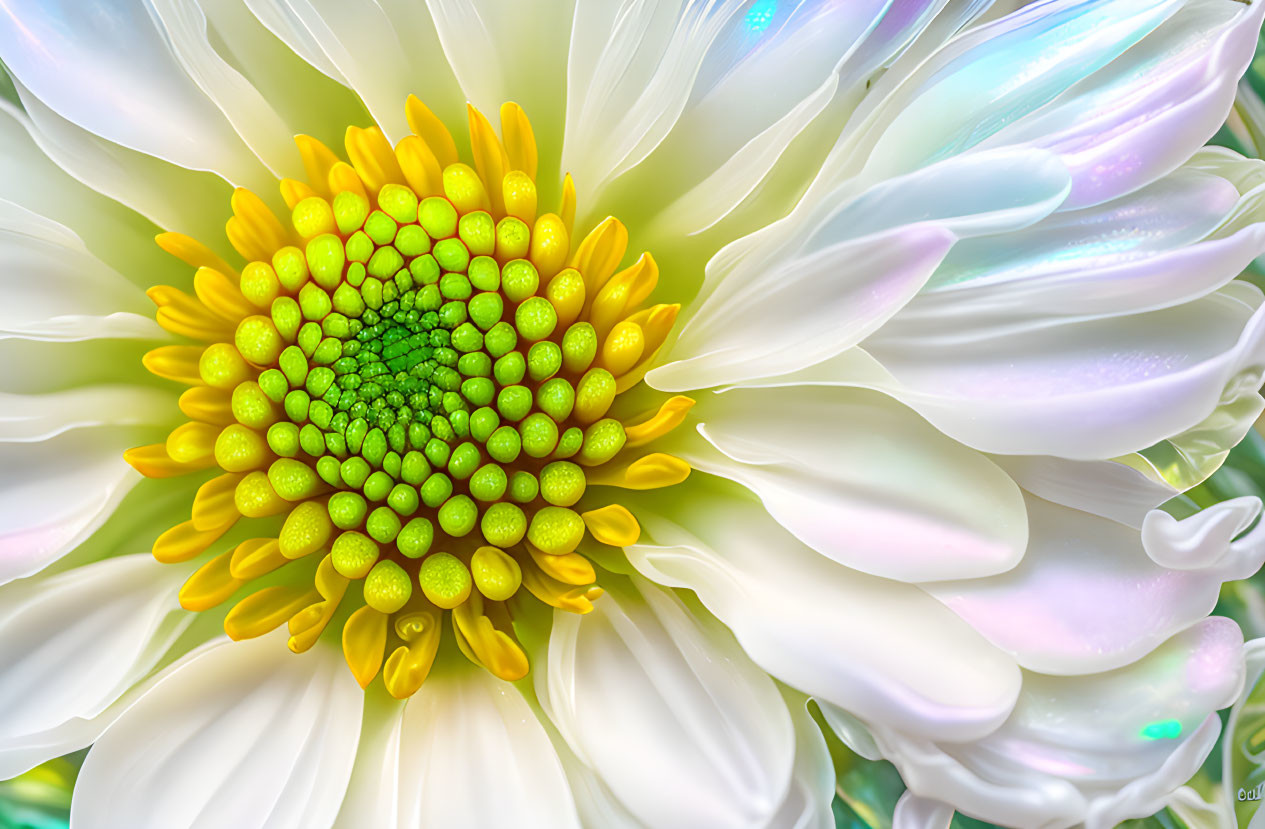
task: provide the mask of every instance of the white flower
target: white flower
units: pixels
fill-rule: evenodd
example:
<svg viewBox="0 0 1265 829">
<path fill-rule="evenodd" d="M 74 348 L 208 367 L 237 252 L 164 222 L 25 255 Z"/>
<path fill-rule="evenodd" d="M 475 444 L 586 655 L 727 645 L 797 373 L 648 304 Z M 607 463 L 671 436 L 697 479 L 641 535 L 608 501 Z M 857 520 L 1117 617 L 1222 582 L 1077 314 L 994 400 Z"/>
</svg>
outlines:
<svg viewBox="0 0 1265 829">
<path fill-rule="evenodd" d="M 1256 42 L 1265 3 L 1224 0 L 910 0 L 519 3 L 385 0 L 10 0 L 0 3 L 0 54 L 22 104 L 0 114 L 0 412 L 0 778 L 92 743 L 73 801 L 73 827 L 830 826 L 834 775 L 807 698 L 855 752 L 893 761 L 910 789 L 894 816 L 898 827 L 946 825 L 952 810 L 1021 827 L 1107 826 L 1156 811 L 1204 760 L 1244 679 L 1242 635 L 1230 620 L 1209 617 L 1222 582 L 1249 576 L 1265 559 L 1257 499 L 1233 499 L 1179 520 L 1155 508 L 1209 475 L 1261 411 L 1263 294 L 1234 276 L 1265 249 L 1265 163 L 1202 146 L 1224 120 Z M 516 395 L 561 370 L 558 399 Z M 516 304 L 504 349 L 492 323 Z M 501 112 L 501 138 L 481 114 Z"/>
</svg>

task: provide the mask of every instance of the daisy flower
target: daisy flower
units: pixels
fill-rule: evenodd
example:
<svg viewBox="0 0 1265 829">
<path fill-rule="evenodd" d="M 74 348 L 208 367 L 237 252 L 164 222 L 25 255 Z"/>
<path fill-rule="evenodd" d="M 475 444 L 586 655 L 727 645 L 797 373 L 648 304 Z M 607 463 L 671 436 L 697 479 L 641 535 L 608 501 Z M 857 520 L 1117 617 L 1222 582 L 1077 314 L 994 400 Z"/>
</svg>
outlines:
<svg viewBox="0 0 1265 829">
<path fill-rule="evenodd" d="M 1258 499 L 1241 497 L 1180 517 L 1156 507 L 1209 476 L 1262 410 L 1263 294 L 1236 276 L 1265 249 L 1265 163 L 1204 145 L 1225 119 L 1256 42 L 1265 3 L 1234 0 L 802 0 L 508 2 L 504 0 L 0 0 L 0 54 L 14 92 L 0 117 L 0 379 L 0 778 L 90 744 L 71 805 L 72 827 L 830 827 L 835 775 L 817 717 L 856 755 L 891 760 L 908 786 L 895 826 L 946 826 L 953 812 L 1022 827 L 1104 826 L 1157 811 L 1208 755 L 1245 675 L 1242 633 L 1212 611 L 1221 583 L 1254 573 L 1265 558 Z"/>
</svg>

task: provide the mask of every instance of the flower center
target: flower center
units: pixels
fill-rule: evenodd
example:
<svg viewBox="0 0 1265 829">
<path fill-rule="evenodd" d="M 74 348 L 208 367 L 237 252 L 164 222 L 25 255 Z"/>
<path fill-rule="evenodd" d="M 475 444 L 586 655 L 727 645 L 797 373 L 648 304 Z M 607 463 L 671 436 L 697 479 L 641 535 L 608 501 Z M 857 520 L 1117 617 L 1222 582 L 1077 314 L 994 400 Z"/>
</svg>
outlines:
<svg viewBox="0 0 1265 829">
<path fill-rule="evenodd" d="M 150 372 L 190 385 L 179 404 L 189 418 L 164 443 L 128 451 L 127 460 L 148 477 L 163 477 L 219 467 L 193 500 L 192 519 L 168 530 L 153 545 L 158 560 L 177 563 L 203 554 L 242 519 L 285 515 L 275 536 L 248 538 L 203 564 L 179 594 L 185 608 L 204 611 L 226 601 L 248 582 L 305 559 L 320 563 L 240 599 L 223 620 L 231 638 L 253 638 L 288 622 L 291 651 L 309 649 L 327 629 L 356 581 L 364 601 L 341 626 L 343 653 L 363 687 L 381 672 L 389 693 L 406 698 L 421 686 L 436 656 L 445 612 L 462 653 L 504 679 L 520 679 L 529 667 L 512 629 L 521 589 L 553 607 L 584 614 L 601 594 L 596 569 L 578 549 L 585 540 L 622 548 L 640 535 L 636 518 L 615 502 L 589 509 L 590 488 L 667 486 L 687 477 L 689 465 L 667 454 L 629 455 L 680 423 L 693 401 L 679 396 L 635 421 L 610 416 L 618 394 L 639 382 L 676 316 L 678 305 L 641 307 L 657 283 L 657 267 L 648 255 L 618 273 L 628 234 L 615 219 L 606 219 L 572 251 L 573 190 L 567 180 L 560 212 L 536 216 L 535 147 L 530 124 L 516 104 L 502 107 L 503 143 L 477 109 L 469 112 L 475 169 L 459 161 L 449 131 L 412 97 L 407 110 L 414 133 L 392 148 L 377 128 L 347 130 L 348 165 L 312 138 L 297 138 L 310 180 L 280 183 L 291 214 L 288 228 L 253 193 L 236 191 L 227 235 L 247 263 L 239 273 L 196 241 L 171 233 L 159 243 L 196 268 L 193 296 L 165 285 L 151 290 L 161 325 L 206 345 L 160 347 L 145 356 Z"/>
</svg>

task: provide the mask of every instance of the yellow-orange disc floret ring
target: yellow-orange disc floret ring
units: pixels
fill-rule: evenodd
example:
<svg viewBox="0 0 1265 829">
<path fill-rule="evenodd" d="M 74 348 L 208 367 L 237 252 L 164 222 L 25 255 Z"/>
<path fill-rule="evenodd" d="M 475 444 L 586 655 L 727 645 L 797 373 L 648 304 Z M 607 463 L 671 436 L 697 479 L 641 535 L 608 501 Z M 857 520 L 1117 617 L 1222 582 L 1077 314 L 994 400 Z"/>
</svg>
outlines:
<svg viewBox="0 0 1265 829">
<path fill-rule="evenodd" d="M 388 692 L 403 699 L 418 690 L 435 660 L 447 611 L 460 651 L 504 680 L 524 677 L 529 663 L 513 632 L 513 611 L 522 589 L 551 606 L 584 614 L 600 594 L 594 567 L 577 549 L 587 532 L 599 543 L 623 547 L 640 536 L 637 520 L 618 503 L 577 511 L 591 483 L 642 489 L 675 484 L 690 474 L 685 461 L 639 448 L 680 424 L 693 401 L 677 396 L 631 426 L 608 415 L 617 395 L 639 382 L 674 322 L 678 305 L 643 306 L 657 283 L 658 269 L 649 254 L 617 273 L 629 237 L 620 222 L 609 217 L 571 250 L 574 190 L 566 179 L 560 211 L 537 216 L 536 151 L 531 125 L 515 103 L 501 108 L 503 142 L 480 112 L 469 108 L 473 167 L 461 162 L 448 129 L 415 97 L 405 109 L 413 132 L 393 149 L 378 128 L 348 128 L 346 162 L 309 136 L 296 139 L 309 180 L 280 182 L 292 219 L 287 227 L 249 190 L 234 193 L 227 237 L 248 263 L 240 272 L 188 236 L 162 234 L 158 243 L 196 269 L 193 295 L 165 285 L 151 289 L 160 325 L 203 344 L 166 346 L 145 355 L 148 370 L 189 386 L 178 402 L 188 419 L 161 444 L 129 450 L 127 460 L 147 477 L 163 477 L 219 467 L 197 492 L 190 520 L 168 530 L 155 542 L 154 555 L 163 562 L 186 562 L 209 550 L 240 518 L 282 517 L 276 537 L 250 538 L 209 559 L 187 581 L 179 596 L 186 609 L 205 610 L 227 601 L 248 583 L 302 559 L 320 563 L 240 598 L 224 619 L 227 634 L 242 640 L 288 624 L 291 651 L 312 648 L 359 581 L 363 602 L 344 619 L 340 640 L 349 665 L 363 687 L 381 672 Z"/>
</svg>

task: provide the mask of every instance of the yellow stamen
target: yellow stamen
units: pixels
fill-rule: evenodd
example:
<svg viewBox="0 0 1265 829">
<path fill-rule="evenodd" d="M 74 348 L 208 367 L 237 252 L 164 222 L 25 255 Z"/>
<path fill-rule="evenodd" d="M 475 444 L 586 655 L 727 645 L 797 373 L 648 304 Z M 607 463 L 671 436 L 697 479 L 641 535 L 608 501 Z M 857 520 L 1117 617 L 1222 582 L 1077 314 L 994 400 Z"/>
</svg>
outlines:
<svg viewBox="0 0 1265 829">
<path fill-rule="evenodd" d="M 336 612 L 349 584 L 349 580 L 334 571 L 330 558 L 326 556 L 319 565 L 314 580 L 316 589 L 322 599 L 306 607 L 290 617 L 288 627 L 291 637 L 288 641 L 288 648 L 295 653 L 301 653 L 311 648 L 316 642 Z"/>
<path fill-rule="evenodd" d="M 626 253 L 628 241 L 628 230 L 617 218 L 607 217 L 585 237 L 571 258 L 571 266 L 580 271 L 584 276 L 589 295 L 596 296 L 613 274 Z"/>
<path fill-rule="evenodd" d="M 281 554 L 277 540 L 273 538 L 253 538 L 242 542 L 231 552 L 230 572 L 233 577 L 244 582 L 268 574 L 291 561 Z"/>
<path fill-rule="evenodd" d="M 484 614 L 484 601 L 480 593 L 474 592 L 466 602 L 452 611 L 454 629 L 457 633 L 459 642 L 463 640 L 476 661 L 497 677 L 507 681 L 515 681 L 524 677 L 529 669 L 529 662 L 521 647 L 506 633 L 495 626 L 490 618 Z"/>
<path fill-rule="evenodd" d="M 483 182 L 487 183 L 486 189 L 492 212 L 499 215 L 506 211 L 501 187 L 495 186 L 502 181 L 510 169 L 509 159 L 487 118 L 471 104 L 467 104 L 467 109 L 471 146 L 476 169 Z"/>
<path fill-rule="evenodd" d="M 345 659 L 355 678 L 362 688 L 367 688 L 381 668 L 386 644 L 388 616 L 364 605 L 350 615 L 343 628 L 342 635 L 342 646 Z"/>
<path fill-rule="evenodd" d="M 384 684 L 391 695 L 398 699 L 408 698 L 418 690 L 427 677 L 435 659 L 442 631 L 440 614 L 430 610 L 404 614 L 395 620 L 395 633 L 405 644 L 399 647 L 387 658 L 383 671 Z"/>
<path fill-rule="evenodd" d="M 564 178 L 560 207 L 558 212 L 568 233 L 573 233 L 577 204 L 576 190 L 571 176 L 568 172 Z"/>
<path fill-rule="evenodd" d="M 292 236 L 262 200 L 256 194 L 244 188 L 237 188 L 231 199 L 231 206 L 234 214 L 225 225 L 230 244 L 247 260 L 265 260 L 278 248 L 289 243 Z"/>
<path fill-rule="evenodd" d="M 129 449 L 124 452 L 124 460 L 138 472 L 148 478 L 167 478 L 186 474 L 206 468 L 214 463 L 213 458 L 207 457 L 191 463 L 184 463 L 171 458 L 167 452 L 165 442 Z"/>
<path fill-rule="evenodd" d="M 234 492 L 243 475 L 234 473 L 225 473 L 209 480 L 200 487 L 195 496 L 192 508 L 192 518 L 195 529 L 204 531 L 235 522 L 241 515 L 234 503 Z"/>
<path fill-rule="evenodd" d="M 398 143 L 395 151 L 398 162 L 409 186 L 421 197 L 435 196 L 442 193 L 442 168 L 434 154 L 423 139 L 415 135 L 407 136 Z"/>
<path fill-rule="evenodd" d="M 596 574 L 591 562 L 581 554 L 574 552 L 563 555 L 549 555 L 539 550 L 529 543 L 527 549 L 537 567 L 546 575 L 560 582 L 571 585 L 592 585 L 596 580 Z"/>
<path fill-rule="evenodd" d="M 187 464 L 203 464 L 213 456 L 216 441 L 220 433 L 220 429 L 213 425 L 197 422 L 188 422 L 179 426 L 169 434 L 166 444 L 166 451 L 170 458 L 178 463 Z"/>
<path fill-rule="evenodd" d="M 160 347 L 147 352 L 142 358 L 142 363 L 147 370 L 159 377 L 190 385 L 202 385 L 202 381 L 198 368 L 198 364 L 204 350 L 202 346 L 173 345 Z"/>
<path fill-rule="evenodd" d="M 184 234 L 173 232 L 165 232 L 157 235 L 154 239 L 161 249 L 194 268 L 208 267 L 235 278 L 238 276 L 237 271 L 204 244 Z"/>
<path fill-rule="evenodd" d="M 324 504 L 305 500 L 293 509 L 285 521 L 278 540 L 281 553 L 289 559 L 296 559 L 315 553 L 329 542 L 333 527 Z"/>
<path fill-rule="evenodd" d="M 226 552 L 212 559 L 192 574 L 179 591 L 178 598 L 180 604 L 184 609 L 194 611 L 205 611 L 217 606 L 233 595 L 245 583 L 232 576 L 229 567 L 232 554 Z"/>
<path fill-rule="evenodd" d="M 333 167 L 339 163 L 339 159 L 323 142 L 306 135 L 297 135 L 294 139 L 298 148 L 308 181 L 317 194 L 327 198 L 333 194 L 329 188 L 329 178 Z"/>
<path fill-rule="evenodd" d="M 219 270 L 203 267 L 197 270 L 194 279 L 194 288 L 199 300 L 208 309 L 230 323 L 234 323 L 242 318 L 255 312 L 255 308 L 240 291 L 237 280 L 232 280 Z"/>
<path fill-rule="evenodd" d="M 207 342 L 214 342 L 224 337 L 226 328 L 223 322 L 201 308 L 201 314 L 190 314 L 176 308 L 169 306 L 158 309 L 156 319 L 161 327 L 173 334 Z"/>
<path fill-rule="evenodd" d="M 537 146 L 532 126 L 528 117 L 520 105 L 513 102 L 506 102 L 501 106 L 500 113 L 502 132 L 511 170 L 522 171 L 534 182 L 537 172 Z"/>
<path fill-rule="evenodd" d="M 443 169 L 458 161 L 458 155 L 455 142 L 446 126 L 423 102 L 414 95 L 410 95 L 406 102 L 406 117 L 411 130 L 425 141 Z"/>
<path fill-rule="evenodd" d="M 457 162 L 444 168 L 442 183 L 445 196 L 461 214 L 488 210 L 489 204 L 486 190 L 483 182 L 475 171 L 467 165 Z"/>
<path fill-rule="evenodd" d="M 234 503 L 238 511 L 245 517 L 260 518 L 278 514 L 289 508 L 291 504 L 280 496 L 273 487 L 264 471 L 255 470 L 248 473 L 238 485 L 234 493 Z"/>
<path fill-rule="evenodd" d="M 538 218 L 533 229 L 530 250 L 530 257 L 537 270 L 542 281 L 551 278 L 563 268 L 569 251 L 569 238 L 567 230 L 561 218 L 555 214 L 546 214 Z"/>
<path fill-rule="evenodd" d="M 614 326 L 603 344 L 598 364 L 616 376 L 623 374 L 633 367 L 642 357 L 645 347 L 645 336 L 639 324 L 623 321 Z"/>
<path fill-rule="evenodd" d="M 548 605 L 577 614 L 587 614 L 593 610 L 592 602 L 604 592 L 597 586 L 578 586 L 566 584 L 547 575 L 534 568 L 524 568 L 523 584 L 534 597 Z"/>
<path fill-rule="evenodd" d="M 567 268 L 555 275 L 546 287 L 545 296 L 554 307 L 558 317 L 558 327 L 563 330 L 578 319 L 582 311 L 585 299 L 585 283 L 579 272 L 571 268 Z"/>
<path fill-rule="evenodd" d="M 658 265 L 649 253 L 644 253 L 635 264 L 612 277 L 598 292 L 593 301 L 590 320 L 601 338 L 631 309 L 637 306 L 652 292 L 658 281 Z"/>
<path fill-rule="evenodd" d="M 680 310 L 680 304 L 660 304 L 636 313 L 628 317 L 628 321 L 638 323 L 646 335 L 646 346 L 640 361 L 634 368 L 617 378 L 616 389 L 618 393 L 622 393 L 640 382 L 653 363 L 669 332 Z"/>
<path fill-rule="evenodd" d="M 691 467 L 687 462 L 674 456 L 662 453 L 652 453 L 636 460 L 624 468 L 608 464 L 597 468 L 587 474 L 589 484 L 611 486 L 637 490 L 655 489 L 674 485 L 682 482 L 690 475 Z"/>
<path fill-rule="evenodd" d="M 244 598 L 231 609 L 223 621 L 224 629 L 228 636 L 237 641 L 261 636 L 273 630 L 304 608 L 321 598 L 317 590 L 289 585 L 279 585 L 262 589 Z"/>
<path fill-rule="evenodd" d="M 157 561 L 165 564 L 178 563 L 187 561 L 201 554 L 223 535 L 235 522 L 231 522 L 206 530 L 199 530 L 194 527 L 193 521 L 186 521 L 171 528 L 160 535 L 153 545 L 152 554 Z"/>
<path fill-rule="evenodd" d="M 624 506 L 617 504 L 612 504 L 596 510 L 589 511 L 581 514 L 589 533 L 599 542 L 617 547 L 623 547 L 636 543 L 640 535 L 640 527 L 635 517 Z"/>
<path fill-rule="evenodd" d="M 486 597 L 495 601 L 506 601 L 515 594 L 521 584 L 521 569 L 516 561 L 498 548 L 490 546 L 484 546 L 477 549 L 471 559 L 470 568 L 475 586 Z"/>
<path fill-rule="evenodd" d="M 256 432 L 239 424 L 231 424 L 220 431 L 213 444 L 214 460 L 225 470 L 231 472 L 246 472 L 263 467 L 271 460 L 272 456 L 264 438 Z"/>
<path fill-rule="evenodd" d="M 362 129 L 352 126 L 346 130 L 345 145 L 352 165 L 369 193 L 376 197 L 383 186 L 390 183 L 403 184 L 405 180 L 402 171 L 391 146 L 380 129 L 376 127 Z"/>
<path fill-rule="evenodd" d="M 305 182 L 286 178 L 281 180 L 280 187 L 281 195 L 287 206 L 292 210 L 305 199 L 312 197 L 321 197 L 322 194 Z"/>
<path fill-rule="evenodd" d="M 501 190 L 506 214 L 516 218 L 530 226 L 536 220 L 537 206 L 537 189 L 531 178 L 525 173 L 521 171 L 514 171 L 504 177 L 501 184 Z"/>
<path fill-rule="evenodd" d="M 343 192 L 352 192 L 368 200 L 368 194 L 365 184 L 352 166 L 346 162 L 338 161 L 330 170 L 328 177 L 328 185 L 332 195 L 336 195 Z"/>
</svg>

